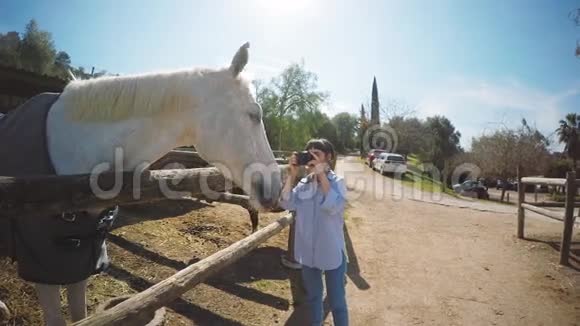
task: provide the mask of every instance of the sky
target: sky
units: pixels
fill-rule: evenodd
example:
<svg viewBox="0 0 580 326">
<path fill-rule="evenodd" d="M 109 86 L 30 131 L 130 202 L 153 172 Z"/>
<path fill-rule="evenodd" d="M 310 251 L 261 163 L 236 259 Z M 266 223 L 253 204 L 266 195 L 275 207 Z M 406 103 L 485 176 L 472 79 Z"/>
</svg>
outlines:
<svg viewBox="0 0 580 326">
<path fill-rule="evenodd" d="M 227 67 L 236 50 L 246 41 L 250 41 L 250 60 L 245 73 L 249 78 L 268 80 L 279 73 L 290 63 L 303 61 L 308 69 L 318 75 L 320 89 L 331 93 L 324 110 L 329 116 L 346 111 L 358 115 L 360 105 L 370 103 L 372 79 L 376 75 L 381 103 L 397 102 L 406 104 L 418 118 L 445 114 L 462 134 L 461 144 L 468 149 L 472 138 L 503 127 L 517 127 L 523 118 L 550 137 L 567 112 L 580 112 L 580 59 L 574 56 L 576 42 L 580 40 L 580 30 L 567 16 L 580 5 L 577 1 L 524 0 L 496 1 L 402 1 L 292 0 L 122 1 L 0 0 L 0 32 L 21 31 L 30 19 L 36 19 L 41 28 L 51 32 L 57 48 L 69 53 L 74 64 L 124 74 L 192 67 Z M 562 148 L 555 143 L 553 149 Z"/>
</svg>

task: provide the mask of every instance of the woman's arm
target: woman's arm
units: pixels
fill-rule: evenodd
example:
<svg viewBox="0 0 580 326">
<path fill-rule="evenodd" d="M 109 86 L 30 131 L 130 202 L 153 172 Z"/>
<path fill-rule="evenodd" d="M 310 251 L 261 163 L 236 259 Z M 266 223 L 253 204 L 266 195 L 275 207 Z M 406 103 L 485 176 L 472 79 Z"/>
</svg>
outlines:
<svg viewBox="0 0 580 326">
<path fill-rule="evenodd" d="M 326 176 L 325 178 L 328 185 L 329 189 L 325 194 L 324 198 L 321 203 L 321 208 L 331 215 L 335 215 L 340 213 L 344 211 L 346 200 L 346 186 L 343 178 L 335 179 L 332 185 Z"/>
<path fill-rule="evenodd" d="M 326 195 L 330 191 L 331 187 L 330 182 L 328 179 L 326 171 L 322 173 L 317 173 L 317 179 L 321 187 L 322 192 Z"/>
</svg>

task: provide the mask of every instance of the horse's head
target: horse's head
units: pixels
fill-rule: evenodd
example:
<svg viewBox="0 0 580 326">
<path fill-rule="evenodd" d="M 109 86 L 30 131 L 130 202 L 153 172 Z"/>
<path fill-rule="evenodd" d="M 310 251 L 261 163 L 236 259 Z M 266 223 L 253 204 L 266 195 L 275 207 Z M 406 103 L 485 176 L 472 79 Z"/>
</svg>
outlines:
<svg viewBox="0 0 580 326">
<path fill-rule="evenodd" d="M 196 148 L 202 157 L 216 166 L 237 185 L 251 196 L 253 205 L 260 208 L 271 208 L 275 206 L 279 195 L 281 184 L 280 171 L 270 147 L 262 120 L 262 110 L 251 93 L 248 83 L 238 76 L 248 61 L 248 53 L 249 43 L 245 43 L 236 53 L 229 68 L 217 71 L 209 77 L 209 88 L 204 90 L 204 98 L 196 115 Z"/>
</svg>

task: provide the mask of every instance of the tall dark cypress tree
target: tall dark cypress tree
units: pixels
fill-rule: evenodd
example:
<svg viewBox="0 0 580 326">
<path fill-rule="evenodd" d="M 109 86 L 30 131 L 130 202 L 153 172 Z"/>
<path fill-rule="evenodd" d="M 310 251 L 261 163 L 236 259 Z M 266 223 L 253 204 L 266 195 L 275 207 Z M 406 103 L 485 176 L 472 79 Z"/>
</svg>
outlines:
<svg viewBox="0 0 580 326">
<path fill-rule="evenodd" d="M 374 77 L 373 80 L 372 90 L 371 111 L 371 119 L 370 124 L 374 126 L 375 125 L 380 125 L 379 110 L 379 102 L 377 85 L 376 81 L 376 77 Z"/>
<path fill-rule="evenodd" d="M 368 125 L 367 117 L 366 114 L 365 109 L 363 104 L 361 104 L 360 114 L 359 129 L 360 152 L 361 157 L 365 157 L 366 155 L 364 145 L 364 138 Z"/>
</svg>

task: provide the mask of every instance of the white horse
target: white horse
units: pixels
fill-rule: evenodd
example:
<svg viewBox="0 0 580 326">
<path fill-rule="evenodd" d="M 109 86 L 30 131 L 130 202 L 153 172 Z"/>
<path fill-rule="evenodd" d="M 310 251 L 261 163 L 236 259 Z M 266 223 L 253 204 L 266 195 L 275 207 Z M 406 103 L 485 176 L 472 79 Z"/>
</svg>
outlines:
<svg viewBox="0 0 580 326">
<path fill-rule="evenodd" d="M 245 43 L 236 53 L 229 68 L 215 70 L 199 69 L 121 77 L 110 77 L 70 82 L 53 105 L 47 118 L 47 142 L 48 150 L 57 174 L 61 175 L 90 173 L 96 165 L 104 162 L 115 163 L 115 149 L 121 148 L 123 152 L 123 171 L 132 171 L 145 162 L 154 162 L 174 148 L 187 145 L 194 145 L 202 158 L 216 165 L 252 197 L 252 204 L 258 208 L 270 208 L 276 205 L 281 185 L 280 172 L 267 139 L 262 121 L 262 110 L 251 94 L 248 83 L 239 76 L 247 62 L 249 44 Z M 47 323 L 60 324 L 64 322 L 60 313 L 59 287 L 55 285 L 36 285 Z M 86 317 L 85 291 L 86 280 L 78 284 L 68 286 L 73 321 Z"/>
</svg>

